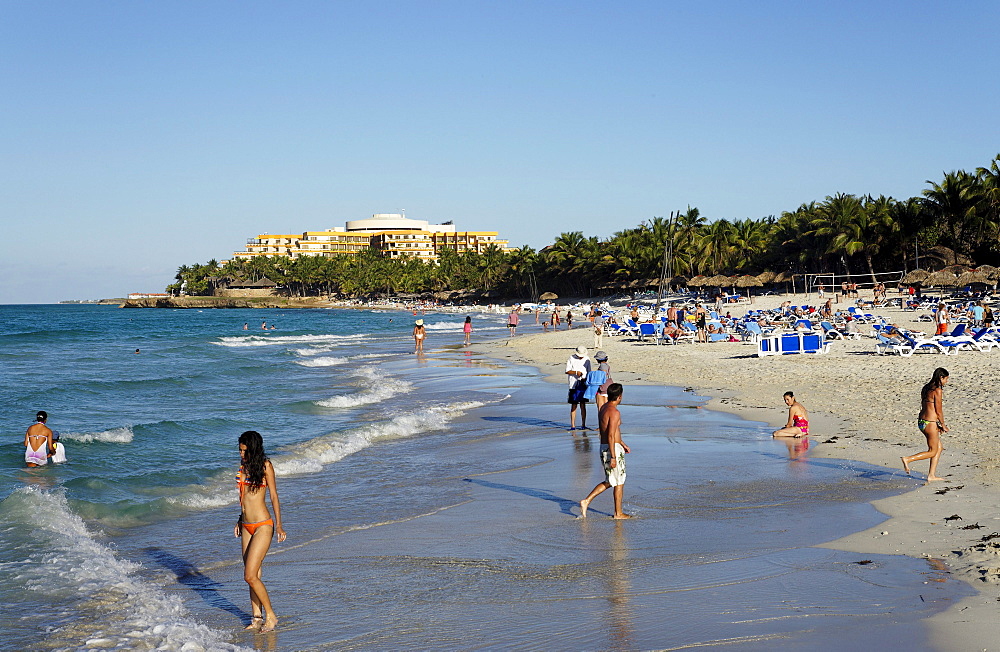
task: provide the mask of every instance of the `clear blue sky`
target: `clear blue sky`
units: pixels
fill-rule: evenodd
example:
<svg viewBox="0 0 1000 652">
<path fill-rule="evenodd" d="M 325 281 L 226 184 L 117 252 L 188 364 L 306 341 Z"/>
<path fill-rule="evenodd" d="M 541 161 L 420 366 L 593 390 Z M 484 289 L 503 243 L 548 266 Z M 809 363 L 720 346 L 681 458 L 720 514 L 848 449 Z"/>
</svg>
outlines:
<svg viewBox="0 0 1000 652">
<path fill-rule="evenodd" d="M 1000 150 L 996 117 L 1000 102 L 995 70 L 1000 3 L 982 2 L 514 2 L 62 2 L 0 0 L 0 220 L 4 242 L 0 259 L 0 303 L 43 302 L 163 290 L 181 264 L 227 258 L 258 233 L 302 233 L 401 208 L 414 219 L 454 220 L 460 229 L 497 230 L 514 245 L 544 246 L 566 230 L 604 237 L 675 209 L 697 206 L 707 218 L 761 218 L 837 192 L 914 196 L 945 171 L 985 166 Z"/>
</svg>

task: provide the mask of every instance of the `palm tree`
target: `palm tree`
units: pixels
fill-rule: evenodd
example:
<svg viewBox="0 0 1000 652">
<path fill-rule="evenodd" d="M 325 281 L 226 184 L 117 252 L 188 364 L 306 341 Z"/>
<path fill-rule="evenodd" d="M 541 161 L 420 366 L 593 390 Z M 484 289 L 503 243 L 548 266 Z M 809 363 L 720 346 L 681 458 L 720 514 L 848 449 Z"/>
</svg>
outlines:
<svg viewBox="0 0 1000 652">
<path fill-rule="evenodd" d="M 701 238 L 698 260 L 696 271 L 703 274 L 720 274 L 724 271 L 732 268 L 732 259 L 734 254 L 735 234 L 734 225 L 725 219 L 720 219 L 705 225 Z"/>
<path fill-rule="evenodd" d="M 975 176 L 963 171 L 946 173 L 940 184 L 926 181 L 932 187 L 921 192 L 924 197 L 924 208 L 933 219 L 943 227 L 948 236 L 948 244 L 956 254 L 951 263 L 956 265 L 958 252 L 969 254 L 978 244 L 969 241 L 977 231 L 981 231 L 981 214 L 979 210 L 982 200 Z"/>
</svg>

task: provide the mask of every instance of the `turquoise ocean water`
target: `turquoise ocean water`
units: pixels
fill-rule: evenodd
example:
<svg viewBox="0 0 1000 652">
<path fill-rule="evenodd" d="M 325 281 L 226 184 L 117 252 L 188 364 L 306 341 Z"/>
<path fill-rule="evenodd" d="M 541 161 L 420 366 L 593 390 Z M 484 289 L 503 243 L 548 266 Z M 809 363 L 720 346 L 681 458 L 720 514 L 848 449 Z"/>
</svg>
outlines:
<svg viewBox="0 0 1000 652">
<path fill-rule="evenodd" d="M 463 314 L 426 314 L 428 356 L 413 356 L 409 313 L 343 310 L 125 310 L 101 306 L 0 306 L 0 434 L 0 601 L 13 611 L 0 649 L 227 649 L 246 646 L 279 649 L 464 647 L 460 624 L 446 639 L 392 628 L 412 610 L 390 607 L 414 589 L 413 569 L 357 569 L 340 575 L 335 584 L 353 599 L 318 607 L 331 583 L 285 596 L 284 604 L 300 606 L 280 644 L 262 643 L 239 630 L 247 608 L 230 531 L 238 509 L 233 481 L 239 432 L 259 430 L 277 471 L 291 542 L 316 542 L 307 553 L 320 559 L 337 557 L 336 547 L 323 548 L 331 534 L 404 521 L 467 502 L 478 490 L 553 509 L 544 517 L 569 522 L 579 493 L 592 484 L 595 449 L 565 433 L 564 386 L 543 382 L 535 369 L 492 360 L 461 347 Z M 775 550 L 787 551 L 784 563 L 807 565 L 812 545 L 880 521 L 866 501 L 908 488 L 907 479 L 855 464 L 791 465 L 783 445 L 770 441 L 761 425 L 686 407 L 699 404 L 695 397 L 667 388 L 630 388 L 630 418 L 669 463 L 684 460 L 674 493 L 664 494 L 664 470 L 635 468 L 629 497 L 643 524 L 632 527 L 638 557 L 657 557 L 667 532 L 689 532 L 670 546 L 691 550 L 682 594 L 701 584 L 727 602 L 745 600 L 747 613 L 758 611 L 749 583 L 737 582 L 728 597 L 718 579 L 691 579 L 706 562 L 693 551 L 709 549 L 714 565 L 755 558 L 755 568 L 773 568 Z M 867 623 L 907 623 L 942 607 L 965 589 L 950 583 L 937 587 L 934 601 L 917 595 L 926 571 L 918 560 L 894 559 L 883 564 L 897 580 L 874 582 L 846 572 L 821 581 L 833 590 L 831 617 L 865 617 Z M 628 640 L 577 638 L 570 627 L 538 646 L 545 625 L 513 612 L 507 623 L 491 606 L 462 616 L 494 623 L 494 646 L 560 649 L 650 648 L 712 639 L 705 631 L 665 635 L 654 626 L 634 628 Z M 565 449 L 565 464 L 579 468 L 582 486 L 512 489 L 497 477 L 520 462 L 474 451 L 474 444 L 527 436 Z M 37 410 L 46 410 L 67 448 L 68 464 L 26 470 L 21 441 Z M 510 545 L 540 547 L 534 562 L 551 567 L 572 563 L 588 541 L 550 541 L 577 531 L 542 528 Z M 524 586 L 511 579 L 508 586 L 469 584 L 464 591 L 518 603 Z M 506 334 L 501 316 L 475 315 L 476 339 Z M 702 618 L 699 600 L 658 607 L 650 597 L 641 605 Z M 750 531 L 717 530 L 718 523 L 753 512 Z M 573 577 L 552 576 L 540 593 L 575 590 Z M 647 596 L 674 590 L 648 572 Z M 774 588 L 813 599 L 807 584 Z M 467 441 L 464 456 L 440 449 Z M 449 618 L 447 606 L 421 618 Z M 754 455 L 752 472 L 738 460 Z M 783 531 L 780 546 L 767 532 Z M 838 553 L 822 552 L 824 565 Z M 278 330 L 260 331 L 261 320 Z"/>
</svg>

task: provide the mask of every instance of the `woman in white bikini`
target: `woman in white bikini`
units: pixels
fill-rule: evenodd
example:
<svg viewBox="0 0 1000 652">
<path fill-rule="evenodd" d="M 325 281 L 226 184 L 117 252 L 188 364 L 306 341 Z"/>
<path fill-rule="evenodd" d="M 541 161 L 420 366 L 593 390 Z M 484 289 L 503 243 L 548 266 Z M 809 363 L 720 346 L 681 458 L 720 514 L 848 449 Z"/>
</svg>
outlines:
<svg viewBox="0 0 1000 652">
<path fill-rule="evenodd" d="M 423 353 L 423 344 L 426 334 L 423 319 L 417 319 L 413 329 L 413 335 L 415 342 L 415 353 Z"/>
<path fill-rule="evenodd" d="M 36 422 L 27 429 L 24 440 L 25 452 L 25 462 L 28 467 L 39 467 L 47 464 L 49 455 L 55 453 L 52 441 L 52 431 L 44 424 L 47 420 L 47 414 L 44 410 L 36 413 Z"/>
<path fill-rule="evenodd" d="M 277 618 L 271 605 L 267 591 L 261 579 L 262 563 L 271 543 L 273 535 L 277 533 L 279 543 L 287 539 L 281 523 L 281 513 L 273 466 L 265 454 L 261 435 L 255 431 L 246 431 L 239 438 L 241 465 L 237 478 L 241 510 L 240 518 L 235 528 L 235 536 L 242 538 L 242 555 L 245 567 L 244 578 L 249 587 L 252 610 L 252 620 L 246 629 L 259 629 L 262 633 L 274 630 L 277 624 Z M 265 496 L 269 492 L 274 511 L 273 520 L 265 502 Z"/>
</svg>

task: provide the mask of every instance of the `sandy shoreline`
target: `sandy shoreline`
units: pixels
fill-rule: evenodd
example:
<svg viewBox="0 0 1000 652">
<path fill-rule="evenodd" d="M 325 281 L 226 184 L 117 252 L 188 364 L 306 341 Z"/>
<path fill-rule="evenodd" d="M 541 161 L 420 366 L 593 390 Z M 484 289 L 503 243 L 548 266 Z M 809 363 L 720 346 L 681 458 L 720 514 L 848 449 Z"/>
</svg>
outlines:
<svg viewBox="0 0 1000 652">
<path fill-rule="evenodd" d="M 1000 575 L 1000 538 L 982 541 L 1000 528 L 994 506 L 1000 502 L 1000 434 L 994 422 L 1000 402 L 985 382 L 1000 369 L 1000 352 L 963 351 L 955 355 L 920 354 L 907 358 L 874 355 L 874 339 L 836 341 L 827 355 L 756 358 L 754 345 L 739 343 L 656 345 L 605 336 L 603 348 L 609 355 L 613 377 L 617 382 L 680 386 L 710 398 L 707 407 L 780 427 L 788 415 L 780 396 L 791 389 L 810 412 L 811 456 L 851 459 L 902 470 L 899 458 L 925 449 L 925 441 L 915 426 L 920 389 L 938 365 L 948 369 L 952 377 L 945 394 L 944 410 L 950 427 L 938 472 L 947 481 L 924 485 L 927 462 L 914 463 L 914 491 L 875 502 L 875 507 L 891 518 L 877 527 L 826 543 L 828 547 L 873 554 L 901 554 L 943 561 L 954 575 L 967 581 L 980 592 L 931 619 L 932 643 L 943 649 L 998 649 L 1000 626 L 995 616 Z M 526 315 L 519 336 L 485 344 L 486 351 L 537 367 L 554 382 L 564 382 L 564 365 L 573 348 L 583 344 L 594 354 L 592 329 L 584 328 L 542 334 Z M 886 308 L 876 312 L 894 323 L 927 332 L 932 324 L 917 321 L 918 313 Z M 785 297 L 768 297 L 758 300 L 754 308 L 777 306 Z M 819 303 L 816 297 L 797 296 L 792 303 Z M 735 306 L 732 314 L 741 315 L 747 306 Z M 943 520 L 957 514 L 961 519 Z"/>
</svg>

